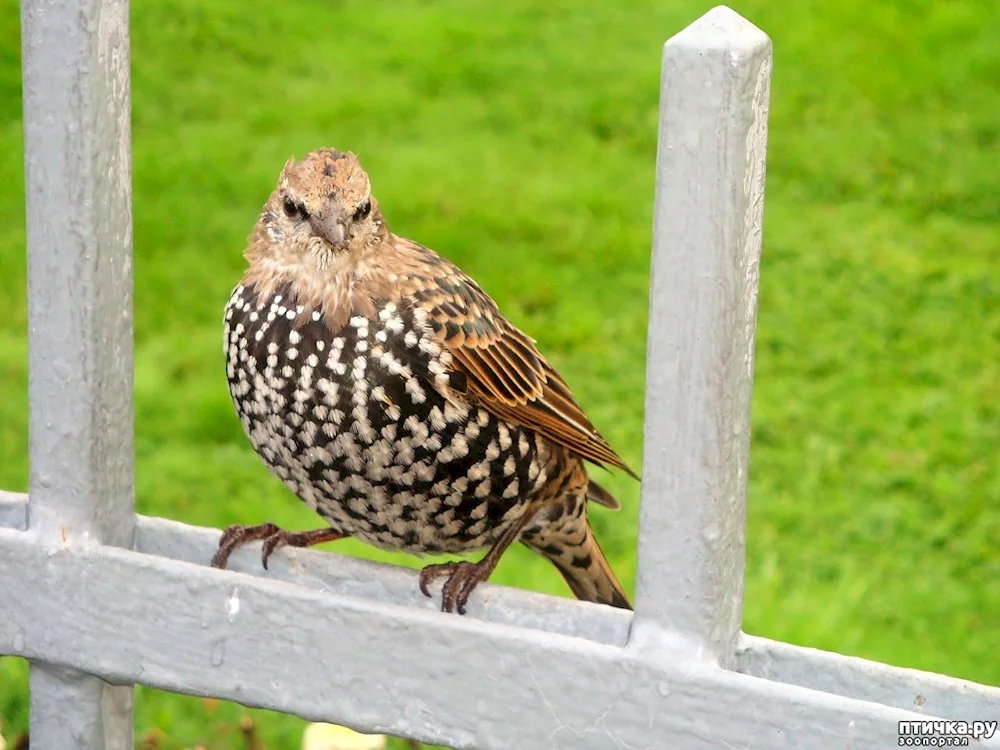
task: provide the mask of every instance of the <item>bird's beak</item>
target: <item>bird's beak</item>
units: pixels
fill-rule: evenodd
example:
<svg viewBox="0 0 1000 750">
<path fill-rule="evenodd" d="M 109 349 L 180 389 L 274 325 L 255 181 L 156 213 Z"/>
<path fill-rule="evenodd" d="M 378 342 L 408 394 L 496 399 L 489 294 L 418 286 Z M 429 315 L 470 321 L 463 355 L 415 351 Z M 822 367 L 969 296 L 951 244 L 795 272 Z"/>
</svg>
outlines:
<svg viewBox="0 0 1000 750">
<path fill-rule="evenodd" d="M 343 246 L 346 234 L 344 225 L 332 218 L 326 219 L 319 217 L 314 217 L 311 222 L 314 230 L 319 236 L 324 238 L 334 246 L 340 248 Z"/>
</svg>

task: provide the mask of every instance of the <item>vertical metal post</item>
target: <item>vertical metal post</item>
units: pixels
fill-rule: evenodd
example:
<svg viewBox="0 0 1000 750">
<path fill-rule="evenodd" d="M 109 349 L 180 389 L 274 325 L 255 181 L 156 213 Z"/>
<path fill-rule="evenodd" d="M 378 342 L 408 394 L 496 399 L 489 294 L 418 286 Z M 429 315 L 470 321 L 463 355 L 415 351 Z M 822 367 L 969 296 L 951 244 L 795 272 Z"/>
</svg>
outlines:
<svg viewBox="0 0 1000 750">
<path fill-rule="evenodd" d="M 630 645 L 636 647 L 678 636 L 669 646 L 691 656 L 729 665 L 740 629 L 744 562 L 749 420 L 762 216 L 771 48 L 769 37 L 729 8 L 720 5 L 666 42 L 663 55 L 647 364 L 643 474 L 635 618 Z"/>
<path fill-rule="evenodd" d="M 130 85 L 127 0 L 24 0 L 21 5 L 28 255 L 30 452 L 29 531 L 52 548 L 93 543 L 129 546 L 133 536 L 133 472 Z M 109 685 L 96 678 L 33 662 L 30 672 L 32 747 L 104 750 L 132 748 L 132 687 Z"/>
</svg>

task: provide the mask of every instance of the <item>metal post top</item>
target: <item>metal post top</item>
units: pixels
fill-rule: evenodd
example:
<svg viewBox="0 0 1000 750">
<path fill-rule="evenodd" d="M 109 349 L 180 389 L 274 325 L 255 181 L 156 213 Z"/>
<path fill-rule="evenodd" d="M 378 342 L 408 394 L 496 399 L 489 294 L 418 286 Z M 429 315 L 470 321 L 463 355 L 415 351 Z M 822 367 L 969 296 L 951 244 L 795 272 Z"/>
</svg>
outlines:
<svg viewBox="0 0 1000 750">
<path fill-rule="evenodd" d="M 723 49 L 737 51 L 751 48 L 764 44 L 770 44 L 770 39 L 766 34 L 751 22 L 727 6 L 720 5 L 713 8 L 698 19 L 667 40 L 664 46 L 677 47 L 682 46 L 704 51 Z"/>
</svg>

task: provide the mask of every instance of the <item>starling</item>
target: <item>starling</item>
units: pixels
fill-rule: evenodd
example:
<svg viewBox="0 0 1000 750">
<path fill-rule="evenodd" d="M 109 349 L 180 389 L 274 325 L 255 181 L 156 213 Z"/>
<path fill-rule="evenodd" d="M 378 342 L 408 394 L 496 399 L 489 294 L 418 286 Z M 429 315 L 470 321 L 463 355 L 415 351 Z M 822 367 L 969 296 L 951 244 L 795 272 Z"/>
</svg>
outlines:
<svg viewBox="0 0 1000 750">
<path fill-rule="evenodd" d="M 554 563 L 577 598 L 629 609 L 630 604 L 593 535 L 586 516 L 587 500 L 617 510 L 618 501 L 586 474 L 584 461 L 633 473 L 588 420 L 561 377 L 537 350 L 534 341 L 512 325 L 477 283 L 434 251 L 389 232 L 359 160 L 352 153 L 323 149 L 287 162 L 248 239 L 246 271 L 226 305 L 224 345 L 229 391 L 246 436 L 269 470 L 327 523 L 327 528 L 291 533 L 271 524 L 227 527 L 211 564 L 224 568 L 231 551 L 249 540 L 263 540 L 263 565 L 278 545 L 304 547 L 349 536 L 380 548 L 418 554 L 487 552 L 479 562 L 453 562 L 424 566 L 418 583 L 428 597 L 428 583 L 443 577 L 442 610 L 463 612 L 473 587 L 488 578 L 505 550 L 516 540 Z"/>
</svg>

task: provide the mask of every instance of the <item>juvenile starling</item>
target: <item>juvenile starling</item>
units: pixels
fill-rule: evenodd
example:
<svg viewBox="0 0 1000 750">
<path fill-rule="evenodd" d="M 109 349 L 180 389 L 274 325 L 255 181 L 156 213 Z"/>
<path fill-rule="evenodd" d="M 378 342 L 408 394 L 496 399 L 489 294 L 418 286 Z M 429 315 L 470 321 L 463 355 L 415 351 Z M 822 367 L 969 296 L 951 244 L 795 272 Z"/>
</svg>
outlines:
<svg viewBox="0 0 1000 750">
<path fill-rule="evenodd" d="M 250 236 L 245 256 L 249 266 L 226 305 L 224 346 L 230 395 L 247 436 L 266 466 L 328 524 L 328 528 L 292 534 L 271 524 L 227 527 L 211 564 L 224 568 L 231 551 L 248 540 L 263 539 L 263 564 L 278 545 L 303 547 L 349 536 L 377 547 L 416 554 L 461 553 L 490 548 L 481 561 L 428 565 L 420 572 L 420 589 L 429 596 L 428 583 L 443 577 L 442 610 L 463 612 L 473 587 L 490 576 L 503 552 L 517 539 L 555 564 L 577 598 L 630 609 L 630 604 L 591 531 L 585 514 L 588 499 L 615 510 L 619 503 L 585 473 L 584 460 L 632 473 L 583 413 L 564 381 L 536 349 L 533 341 L 504 318 L 491 298 L 468 276 L 433 251 L 388 231 L 366 174 L 355 155 L 326 148 L 287 162 Z"/>
</svg>

